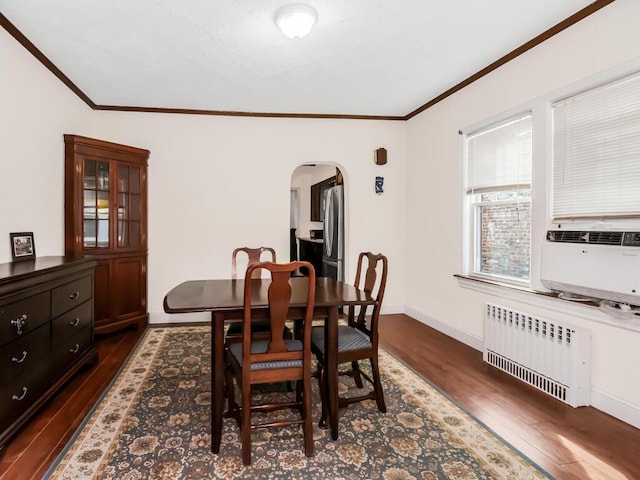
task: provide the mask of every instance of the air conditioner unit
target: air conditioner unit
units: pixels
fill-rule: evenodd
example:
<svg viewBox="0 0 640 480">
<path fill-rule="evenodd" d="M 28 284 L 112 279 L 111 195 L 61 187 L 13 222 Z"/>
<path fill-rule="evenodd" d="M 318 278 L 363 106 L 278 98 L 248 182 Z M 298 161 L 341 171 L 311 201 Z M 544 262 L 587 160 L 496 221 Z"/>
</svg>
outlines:
<svg viewBox="0 0 640 480">
<path fill-rule="evenodd" d="M 541 282 L 548 288 L 555 291 L 571 293 L 586 297 L 608 300 L 618 303 L 633 305 L 640 305 L 640 232 L 579 231 L 548 230 L 546 241 L 542 245 L 541 268 Z"/>
</svg>

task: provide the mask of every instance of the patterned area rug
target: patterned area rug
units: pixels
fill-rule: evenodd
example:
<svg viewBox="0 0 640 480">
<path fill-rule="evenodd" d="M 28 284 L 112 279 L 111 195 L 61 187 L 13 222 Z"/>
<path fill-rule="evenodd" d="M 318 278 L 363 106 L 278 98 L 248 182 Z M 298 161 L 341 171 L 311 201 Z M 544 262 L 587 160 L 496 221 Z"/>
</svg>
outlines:
<svg viewBox="0 0 640 480">
<path fill-rule="evenodd" d="M 304 455 L 301 427 L 257 430 L 253 435 L 252 466 L 242 466 L 239 430 L 233 419 L 225 419 L 221 451 L 218 455 L 210 453 L 210 327 L 200 326 L 167 328 L 149 328 L 113 383 L 44 478 L 55 479 L 111 479 L 126 480 L 149 479 L 379 479 L 392 480 L 417 479 L 427 480 L 446 479 L 541 479 L 550 477 L 480 424 L 430 384 L 388 353 L 381 351 L 381 369 L 388 413 L 380 414 L 373 401 L 359 402 L 342 411 L 339 426 L 339 440 L 331 441 L 328 431 L 317 428 L 319 397 L 314 380 L 315 456 L 308 458 Z M 357 389 L 349 377 L 341 377 L 341 396 Z M 286 395 L 286 389 L 264 390 L 257 395 Z"/>
</svg>

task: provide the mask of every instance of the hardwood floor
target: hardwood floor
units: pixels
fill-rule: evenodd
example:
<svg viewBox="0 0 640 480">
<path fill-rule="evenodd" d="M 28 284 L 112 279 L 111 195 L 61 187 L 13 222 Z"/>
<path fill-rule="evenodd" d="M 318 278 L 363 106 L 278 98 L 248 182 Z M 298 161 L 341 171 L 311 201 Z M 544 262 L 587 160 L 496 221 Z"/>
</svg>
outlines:
<svg viewBox="0 0 640 480">
<path fill-rule="evenodd" d="M 640 430 L 591 407 L 572 408 L 483 363 L 482 353 L 455 340 L 405 315 L 383 315 L 380 322 L 380 341 L 384 348 L 409 365 L 504 439 L 558 479 L 575 480 L 640 479 L 640 460 L 638 456 L 640 441 Z"/>
<path fill-rule="evenodd" d="M 503 438 L 557 478 L 571 480 L 640 479 L 640 462 L 637 451 L 640 440 L 640 430 L 589 407 L 574 409 L 539 392 L 484 364 L 481 353 L 404 315 L 382 315 L 380 325 L 381 343 L 385 348 L 416 370 Z M 139 338 L 140 332 L 131 330 L 98 339 L 99 362 L 96 367 L 81 371 L 40 412 L 0 453 L 0 480 L 40 479 L 63 448 L 113 377 Z"/>
</svg>

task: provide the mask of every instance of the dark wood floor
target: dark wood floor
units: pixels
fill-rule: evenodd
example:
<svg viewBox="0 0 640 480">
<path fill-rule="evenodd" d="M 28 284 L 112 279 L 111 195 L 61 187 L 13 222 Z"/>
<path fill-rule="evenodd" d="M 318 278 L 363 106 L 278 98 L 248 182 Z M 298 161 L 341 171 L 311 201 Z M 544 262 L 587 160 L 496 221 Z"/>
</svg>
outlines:
<svg viewBox="0 0 640 480">
<path fill-rule="evenodd" d="M 381 322 L 381 342 L 385 348 L 411 366 L 510 443 L 557 478 L 575 480 L 640 479 L 640 461 L 638 457 L 639 430 L 592 408 L 573 409 L 483 364 L 481 353 L 454 340 L 404 315 L 383 315 Z M 137 341 L 141 333 L 132 330 L 99 339 L 99 362 L 96 367 L 81 372 L 71 380 L 67 387 L 49 402 L 41 411 L 0 453 L 0 480 L 40 479 L 108 384 Z"/>
<path fill-rule="evenodd" d="M 538 391 L 483 363 L 482 353 L 428 327 L 404 315 L 386 315 L 380 322 L 380 340 L 386 350 L 403 360 L 503 438 L 557 478 L 571 480 L 640 479 L 640 430 L 590 407 L 573 408 Z"/>
</svg>

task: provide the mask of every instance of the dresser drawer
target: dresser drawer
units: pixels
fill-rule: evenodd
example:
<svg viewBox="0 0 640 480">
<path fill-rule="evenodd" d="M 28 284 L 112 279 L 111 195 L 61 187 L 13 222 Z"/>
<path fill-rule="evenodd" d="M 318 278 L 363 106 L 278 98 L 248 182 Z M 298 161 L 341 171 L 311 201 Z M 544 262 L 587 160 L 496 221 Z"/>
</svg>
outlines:
<svg viewBox="0 0 640 480">
<path fill-rule="evenodd" d="M 22 336 L 48 321 L 50 316 L 50 292 L 46 291 L 17 301 L 0 306 L 0 345 L 6 344 Z"/>
<path fill-rule="evenodd" d="M 87 276 L 53 289 L 52 292 L 52 317 L 54 318 L 91 298 L 93 293 L 92 276 Z"/>
<path fill-rule="evenodd" d="M 41 394 L 45 392 L 49 385 L 50 367 L 47 362 L 40 362 L 36 367 L 30 370 L 28 374 L 16 378 L 11 382 L 0 390 L 0 429 L 3 430 L 10 426 L 23 413 L 38 400 Z"/>
<path fill-rule="evenodd" d="M 47 357 L 50 355 L 50 330 L 48 325 L 43 325 L 33 331 L 10 343 L 0 349 L 0 385 L 3 386 L 18 376 L 28 376 L 29 372 L 35 369 L 42 361 L 48 363 Z"/>
<path fill-rule="evenodd" d="M 92 301 L 87 301 L 82 304 L 67 312 L 52 321 L 52 343 L 55 349 L 59 343 L 64 342 L 75 335 L 78 331 L 91 326 L 92 316 Z"/>
<path fill-rule="evenodd" d="M 93 329 L 89 326 L 77 332 L 72 336 L 64 338 L 58 338 L 54 337 L 52 345 L 52 352 L 54 359 L 54 368 L 62 368 L 79 358 L 92 344 L 93 334 Z"/>
</svg>

